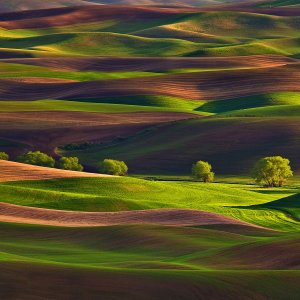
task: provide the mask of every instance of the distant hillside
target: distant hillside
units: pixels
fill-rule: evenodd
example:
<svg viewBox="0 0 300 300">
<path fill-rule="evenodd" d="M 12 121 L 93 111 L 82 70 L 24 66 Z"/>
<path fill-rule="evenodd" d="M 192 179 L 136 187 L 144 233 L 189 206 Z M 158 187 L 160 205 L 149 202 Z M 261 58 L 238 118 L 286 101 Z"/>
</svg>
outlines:
<svg viewBox="0 0 300 300">
<path fill-rule="evenodd" d="M 0 13 L 29 10 L 49 9 L 50 8 L 66 7 L 82 5 L 98 4 L 115 5 L 119 4 L 128 5 L 148 5 L 181 6 L 205 6 L 221 4 L 226 3 L 238 3 L 249 2 L 246 0 L 182 0 L 141 0 L 137 1 L 133 0 L 51 0 L 47 1 L 35 0 L 1 0 L 0 9 Z"/>
<path fill-rule="evenodd" d="M 274 0 L 272 1 L 263 1 L 256 6 L 261 7 L 293 7 L 291 6 L 299 7 L 300 5 L 300 0 Z"/>
<path fill-rule="evenodd" d="M 160 5 L 171 6 L 175 5 L 182 6 L 201 6 L 214 5 L 226 3 L 237 3 L 250 2 L 246 0 L 137 0 L 139 1 L 133 0 L 89 0 L 89 2 L 109 5 L 107 4 L 116 4 L 137 5 Z"/>
<path fill-rule="evenodd" d="M 48 1 L 34 0 L 1 0 L 0 9 L 0 13 L 10 12 L 15 11 L 29 10 L 33 10 L 53 8 L 68 6 L 72 6 L 83 5 L 88 4 L 88 1 L 80 0 L 52 0 Z"/>
</svg>

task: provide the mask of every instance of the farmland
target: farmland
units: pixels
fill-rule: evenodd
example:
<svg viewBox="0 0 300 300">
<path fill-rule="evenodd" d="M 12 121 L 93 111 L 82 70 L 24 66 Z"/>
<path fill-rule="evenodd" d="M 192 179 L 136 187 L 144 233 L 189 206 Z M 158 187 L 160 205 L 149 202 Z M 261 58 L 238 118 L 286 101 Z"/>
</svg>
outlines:
<svg viewBox="0 0 300 300">
<path fill-rule="evenodd" d="M 130 0 L 115 1 L 77 0 L 61 1 L 3 0 L 0 5 L 0 151 L 9 154 L 9 161 L 0 160 L 0 299 L 173 299 L 296 299 L 299 293 L 300 273 L 299 259 L 300 205 L 300 10 L 299 1 L 225 1 L 213 0 L 167 1 L 151 0 L 134 3 Z M 251 177 L 254 165 L 262 157 L 279 155 L 289 159 L 294 175 L 284 186 L 266 188 Z M 54 168 L 25 164 L 19 157 L 29 151 L 42 151 L 55 159 Z M 205 183 L 191 176 L 192 165 L 200 159 L 209 162 L 215 175 L 214 182 Z M 106 159 L 125 161 L 129 169 L 127 176 L 105 175 L 100 163 Z M 85 172 L 62 169 L 60 157 L 77 157 Z"/>
</svg>

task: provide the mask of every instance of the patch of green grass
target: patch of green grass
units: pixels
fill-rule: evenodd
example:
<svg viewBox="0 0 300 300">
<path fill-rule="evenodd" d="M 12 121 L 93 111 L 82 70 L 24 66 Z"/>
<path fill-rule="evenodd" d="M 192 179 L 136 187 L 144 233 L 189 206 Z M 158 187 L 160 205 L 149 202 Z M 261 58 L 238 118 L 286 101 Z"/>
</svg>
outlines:
<svg viewBox="0 0 300 300">
<path fill-rule="evenodd" d="M 113 56 L 217 56 L 263 54 L 277 54 L 293 56 L 299 55 L 299 17 L 287 17 L 241 12 L 232 12 L 216 11 L 210 12 L 177 14 L 171 17 L 165 17 L 150 19 L 141 17 L 129 21 L 114 17 L 99 22 L 40 28 L 10 30 L 0 29 L 0 38 L 2 50 L 10 51 L 16 55 L 47 56 L 92 56 L 96 55 Z"/>
<path fill-rule="evenodd" d="M 162 95 L 133 95 L 131 96 L 122 96 L 108 97 L 104 97 L 81 99 L 74 99 L 74 101 L 78 101 L 88 103 L 102 103 L 117 104 L 138 106 L 155 107 L 170 108 L 185 111 L 189 110 L 200 111 L 200 107 L 207 102 L 199 100 L 192 100 L 175 97 Z"/>
<path fill-rule="evenodd" d="M 242 97 L 234 99 L 221 100 L 217 101 L 211 101 L 206 103 L 198 109 L 205 112 L 216 113 L 225 113 L 233 111 L 237 111 L 255 108 L 264 108 L 270 106 L 270 110 L 273 105 L 277 107 L 285 105 L 287 106 L 295 106 L 300 105 L 300 93 L 296 92 L 279 92 L 275 93 L 271 93 Z"/>
<path fill-rule="evenodd" d="M 173 27 L 182 30 L 186 30 L 203 33 L 210 34 L 217 36 L 252 38 L 259 38 L 285 36 L 293 36 L 298 35 L 298 25 L 295 23 L 289 21 L 294 18 L 285 17 L 281 17 L 270 15 L 244 12 L 220 11 L 215 11 L 213 12 L 209 12 L 197 13 L 186 16 L 186 19 L 173 24 L 168 27 Z"/>
<path fill-rule="evenodd" d="M 140 105 L 108 103 L 108 101 L 103 103 L 99 102 L 90 102 L 82 101 L 82 102 L 62 100 L 39 100 L 35 101 L 1 101 L 0 112 L 45 111 L 73 111 L 88 112 L 111 113 L 124 113 L 148 111 L 151 112 L 183 112 L 206 116 L 211 114 L 192 110 L 196 103 L 189 103 L 189 101 L 181 100 L 175 100 L 173 104 L 167 100 L 165 102 L 158 100 L 156 103 L 157 106 L 145 105 L 142 101 Z M 177 107 L 176 103 L 180 104 Z M 162 100 L 165 97 L 161 97 Z M 118 102 L 116 98 L 116 102 Z"/>
<path fill-rule="evenodd" d="M 300 221 L 300 193 L 298 193 L 293 195 L 281 198 L 281 199 L 270 202 L 256 206 L 254 207 L 265 209 L 274 209 L 279 210 L 290 215 L 293 219 L 298 221 L 299 223 Z"/>
<path fill-rule="evenodd" d="M 166 268 L 175 269 L 179 267 L 185 269 L 203 269 L 200 264 L 194 266 L 180 259 L 192 251 L 208 251 L 212 249 L 232 246 L 256 240 L 254 237 L 203 229 L 183 228 L 172 228 L 157 226 L 120 226 L 101 228 L 79 228 L 75 229 L 8 224 L 0 223 L 0 229 L 2 236 L 0 243 L 0 260 L 11 261 L 29 261 L 39 263 L 55 264 L 59 263 L 72 265 L 98 268 L 113 267 L 117 268 L 156 269 Z M 131 245 L 126 242 L 131 239 Z"/>
<path fill-rule="evenodd" d="M 73 80 L 80 81 L 108 80 L 112 79 L 133 78 L 153 76 L 159 76 L 163 75 L 162 73 L 130 71 L 126 72 L 102 72 L 90 71 L 82 72 L 60 71 L 56 71 L 43 67 L 34 66 L 18 64 L 6 63 L 0 63 L 0 78 L 6 78 L 29 77 L 56 78 Z"/>
<path fill-rule="evenodd" d="M 183 55 L 201 48 L 201 45 L 196 43 L 174 39 L 154 39 L 138 37 L 123 34 L 111 33 L 97 33 L 94 32 L 90 33 L 75 33 L 53 34 L 33 37 L 12 39 L 3 39 L 1 42 L 1 47 L 11 49 L 28 49 L 42 51 L 45 53 L 59 55 L 72 55 L 87 56 L 94 55 L 117 56 L 172 56 Z"/>
<path fill-rule="evenodd" d="M 262 107 L 233 111 L 235 112 L 229 112 L 225 114 L 225 116 L 234 117 L 238 117 L 236 116 L 243 117 L 285 117 L 283 116 L 290 117 L 299 117 L 300 115 L 300 105 L 283 105 L 281 106 Z"/>
</svg>

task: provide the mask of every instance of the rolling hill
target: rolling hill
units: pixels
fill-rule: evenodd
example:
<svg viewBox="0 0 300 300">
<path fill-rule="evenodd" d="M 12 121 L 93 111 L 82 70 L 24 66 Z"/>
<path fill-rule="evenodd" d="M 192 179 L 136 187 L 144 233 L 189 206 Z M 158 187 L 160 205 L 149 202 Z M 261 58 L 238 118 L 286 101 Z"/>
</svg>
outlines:
<svg viewBox="0 0 300 300">
<path fill-rule="evenodd" d="M 137 2 L 130 0 L 52 0 L 47 2 L 43 1 L 35 0 L 2 0 L 0 9 L 0 13 L 14 12 L 18 11 L 35 10 L 47 9 L 52 8 L 67 7 L 82 6 L 99 4 L 103 5 L 137 5 L 144 6 L 142 5 L 151 6 L 191 6 L 189 7 L 197 6 L 201 7 L 202 6 L 217 5 L 229 3 L 238 3 L 248 2 L 245 0 L 191 0 L 187 1 L 173 0 L 141 0 Z M 283 2 L 285 1 L 278 1 L 274 2 L 274 6 L 289 5 Z"/>
<path fill-rule="evenodd" d="M 144 0 L 137 3 L 130 0 L 104 0 L 10 1 L 2 0 L 0 6 L 0 151 L 8 152 L 10 161 L 0 161 L 0 299 L 83 299 L 134 300 L 173 299 L 202 300 L 296 299 L 300 291 L 300 252 L 299 237 L 300 223 L 299 186 L 300 164 L 300 9 L 295 1 Z M 279 155 L 289 158 L 295 176 L 280 188 L 266 188 L 257 184 L 250 177 L 253 166 L 261 157 Z M 57 163 L 62 156 L 77 156 L 86 172 L 77 172 L 54 168 L 47 168 L 17 163 L 17 157 L 31 150 L 40 150 L 54 157 Z M 99 162 L 108 158 L 125 161 L 129 168 L 129 176 L 107 176 L 99 173 Z M 200 159 L 211 163 L 216 176 L 214 184 L 201 182 L 191 176 L 192 165 Z"/>
<path fill-rule="evenodd" d="M 1 3 L 0 9 L 0 13 L 13 12 L 18 11 L 35 10 L 53 8 L 68 6 L 87 5 L 89 1 L 79 0 L 53 0 L 49 1 L 29 0 L 11 0 L 13 1 L 7 0 L 2 0 Z"/>
</svg>

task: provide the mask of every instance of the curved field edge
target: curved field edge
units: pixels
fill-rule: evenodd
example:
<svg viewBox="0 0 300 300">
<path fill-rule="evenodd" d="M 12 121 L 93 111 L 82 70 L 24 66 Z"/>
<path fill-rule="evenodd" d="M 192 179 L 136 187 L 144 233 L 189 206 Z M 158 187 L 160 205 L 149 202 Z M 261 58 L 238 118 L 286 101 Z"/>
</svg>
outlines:
<svg viewBox="0 0 300 300">
<path fill-rule="evenodd" d="M 108 177 L 99 179 L 93 178 L 78 178 L 41 181 L 32 181 L 0 183 L 1 194 L 0 201 L 13 204 L 43 208 L 63 210 L 104 212 L 109 211 L 123 211 L 168 208 L 201 210 L 220 214 L 253 224 L 278 230 L 289 231 L 299 231 L 299 222 L 283 211 L 272 208 L 256 208 L 255 205 L 264 204 L 297 193 L 296 189 L 288 189 L 276 192 L 276 190 L 267 194 L 262 190 L 253 186 L 225 184 L 218 183 L 212 184 L 207 184 L 192 182 L 157 182 L 131 178 Z"/>
</svg>

